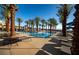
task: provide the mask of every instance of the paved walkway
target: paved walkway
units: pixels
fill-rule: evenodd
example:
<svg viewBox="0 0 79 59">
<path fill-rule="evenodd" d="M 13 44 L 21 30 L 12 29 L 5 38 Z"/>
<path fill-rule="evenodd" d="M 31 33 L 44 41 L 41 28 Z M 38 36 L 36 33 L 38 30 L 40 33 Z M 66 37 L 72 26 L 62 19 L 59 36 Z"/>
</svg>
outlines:
<svg viewBox="0 0 79 59">
<path fill-rule="evenodd" d="M 37 53 L 37 51 L 38 51 L 42 48 L 44 44 L 48 42 L 48 39 L 34 38 L 30 39 L 32 40 L 26 40 L 19 42 L 18 41 L 18 46 L 15 44 L 10 45 L 0 46 L 0 54 L 3 55 L 7 54 L 8 55 L 9 54 L 16 55 L 19 54 L 17 55 L 21 54 L 19 55 L 25 55 L 23 54 L 28 55 L 32 55 Z"/>
<path fill-rule="evenodd" d="M 0 55 L 69 55 L 70 54 L 70 46 L 69 46 L 70 45 L 69 42 L 64 42 L 55 38 L 47 38 L 45 39 L 45 38 L 32 38 L 31 40 L 24 40 L 24 41 L 18 42 L 18 46 L 16 44 L 12 44 L 12 45 L 5 45 L 5 46 L 0 46 Z M 69 44 L 69 45 L 68 44 Z"/>
</svg>

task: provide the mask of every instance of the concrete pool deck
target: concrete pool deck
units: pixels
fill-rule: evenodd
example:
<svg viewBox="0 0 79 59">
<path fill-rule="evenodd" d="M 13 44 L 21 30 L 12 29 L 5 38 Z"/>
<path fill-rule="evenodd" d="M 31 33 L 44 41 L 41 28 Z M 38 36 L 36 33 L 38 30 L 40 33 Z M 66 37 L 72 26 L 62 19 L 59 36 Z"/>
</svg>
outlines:
<svg viewBox="0 0 79 59">
<path fill-rule="evenodd" d="M 18 46 L 15 44 L 3 46 L 0 46 L 0 55 L 10 55 L 8 54 L 15 55 L 33 55 L 37 53 L 44 45 L 45 44 L 48 42 L 48 38 L 46 41 L 46 39 L 36 38 L 31 38 L 31 40 L 26 41 L 28 40 L 22 42 L 18 42 Z"/>
<path fill-rule="evenodd" d="M 59 39 L 58 41 L 59 37 L 58 39 L 54 38 L 34 38 L 36 37 L 33 38 L 32 36 L 31 40 L 25 40 L 17 43 L 18 45 L 18 46 L 15 44 L 10 45 L 0 46 L 0 55 L 69 55 L 70 53 L 70 47 L 66 45 L 70 44 L 67 42 L 61 42 L 63 43 L 62 45 Z M 20 36 L 21 35 L 22 37 L 22 34 L 18 35 Z M 26 34 L 26 36 L 27 36 L 27 35 Z"/>
</svg>

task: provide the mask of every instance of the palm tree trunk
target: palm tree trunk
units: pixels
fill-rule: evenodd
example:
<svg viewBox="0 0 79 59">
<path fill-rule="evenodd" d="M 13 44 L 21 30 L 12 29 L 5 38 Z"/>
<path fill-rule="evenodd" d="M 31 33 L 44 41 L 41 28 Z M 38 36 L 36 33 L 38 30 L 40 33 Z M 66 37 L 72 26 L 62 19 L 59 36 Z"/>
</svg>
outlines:
<svg viewBox="0 0 79 59">
<path fill-rule="evenodd" d="M 20 21 L 19 23 L 19 32 L 20 30 Z"/>
<path fill-rule="evenodd" d="M 9 32 L 10 32 L 10 18 L 7 18 L 6 25 L 6 31 Z"/>
<path fill-rule="evenodd" d="M 42 25 L 42 32 L 43 30 L 43 23 Z"/>
<path fill-rule="evenodd" d="M 4 31 L 4 27 L 2 23 L 2 31 Z"/>
<path fill-rule="evenodd" d="M 36 30 L 38 33 L 38 24 Z"/>
<path fill-rule="evenodd" d="M 66 36 L 66 20 L 63 20 L 62 25 L 62 32 L 63 36 Z"/>
<path fill-rule="evenodd" d="M 52 26 L 50 24 L 50 37 L 51 35 L 51 30 Z"/>
<path fill-rule="evenodd" d="M 48 27 L 48 31 L 49 33 L 50 26 L 49 24 Z"/>
<path fill-rule="evenodd" d="M 29 23 L 29 31 L 31 31 L 31 28 Z"/>
<path fill-rule="evenodd" d="M 34 25 L 32 25 L 32 32 L 34 32 Z"/>
<path fill-rule="evenodd" d="M 14 4 L 10 4 L 11 16 L 11 36 L 14 36 L 15 34 L 15 21 L 14 23 L 15 19 L 15 5 Z"/>
<path fill-rule="evenodd" d="M 77 55 L 78 54 L 79 56 L 79 5 L 76 5 L 75 7 L 76 11 L 74 15 L 75 17 L 74 22 L 73 35 L 74 35 L 73 38 L 71 50 L 72 54 Z"/>
<path fill-rule="evenodd" d="M 65 3 L 64 8 L 64 12 L 63 13 L 64 19 L 62 21 L 62 30 L 63 36 L 67 37 L 66 36 L 66 26 L 67 14 L 67 5 Z"/>
<path fill-rule="evenodd" d="M 46 32 L 47 30 L 47 23 L 46 25 Z"/>
<path fill-rule="evenodd" d="M 31 24 L 31 32 L 33 32 L 33 26 Z"/>
<path fill-rule="evenodd" d="M 6 24 L 6 32 L 7 30 L 8 25 L 7 21 L 8 23 L 7 18 L 5 22 Z"/>
</svg>

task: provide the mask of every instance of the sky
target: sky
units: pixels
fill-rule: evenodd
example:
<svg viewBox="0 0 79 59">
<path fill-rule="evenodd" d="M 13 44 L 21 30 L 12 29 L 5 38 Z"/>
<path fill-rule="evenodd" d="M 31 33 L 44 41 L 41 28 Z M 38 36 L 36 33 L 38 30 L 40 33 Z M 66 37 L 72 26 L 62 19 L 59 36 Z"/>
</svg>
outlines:
<svg viewBox="0 0 79 59">
<path fill-rule="evenodd" d="M 31 19 L 33 19 L 38 16 L 42 19 L 48 20 L 49 18 L 53 18 L 54 17 L 57 21 L 58 22 L 57 29 L 61 29 L 62 27 L 60 22 L 59 21 L 59 17 L 56 15 L 58 10 L 57 7 L 59 7 L 59 4 L 19 4 L 17 5 L 18 11 L 17 11 L 15 16 L 15 20 L 18 18 L 22 18 L 23 21 L 21 25 L 23 26 L 26 25 L 24 21 Z M 72 11 L 67 20 L 67 23 L 73 21 L 74 18 L 73 13 L 75 12 Z M 18 25 L 17 21 L 16 24 L 17 25 Z"/>
</svg>

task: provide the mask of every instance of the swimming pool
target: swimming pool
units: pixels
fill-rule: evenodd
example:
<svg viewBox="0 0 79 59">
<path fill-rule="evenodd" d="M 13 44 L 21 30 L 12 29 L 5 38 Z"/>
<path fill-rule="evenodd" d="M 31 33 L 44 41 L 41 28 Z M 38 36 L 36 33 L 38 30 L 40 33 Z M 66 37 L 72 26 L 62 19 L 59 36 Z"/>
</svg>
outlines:
<svg viewBox="0 0 79 59">
<path fill-rule="evenodd" d="M 31 36 L 43 38 L 48 38 L 50 35 L 50 33 L 46 32 L 33 32 L 28 34 L 32 35 Z"/>
<path fill-rule="evenodd" d="M 28 34 L 28 35 L 40 38 L 49 38 L 50 34 L 50 32 L 19 32 L 21 33 Z M 52 32 L 51 35 L 53 34 Z"/>
</svg>

